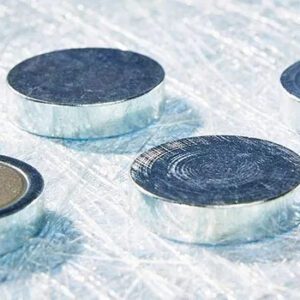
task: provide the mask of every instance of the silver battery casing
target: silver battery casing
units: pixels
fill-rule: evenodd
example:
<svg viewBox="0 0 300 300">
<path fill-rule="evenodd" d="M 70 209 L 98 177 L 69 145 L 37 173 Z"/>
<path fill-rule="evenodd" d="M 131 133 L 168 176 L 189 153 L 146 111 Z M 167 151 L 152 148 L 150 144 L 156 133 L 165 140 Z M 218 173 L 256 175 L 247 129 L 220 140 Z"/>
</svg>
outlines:
<svg viewBox="0 0 300 300">
<path fill-rule="evenodd" d="M 300 133 L 300 99 L 286 91 L 284 88 L 281 88 L 281 99 L 282 99 L 281 103 L 281 107 L 283 119 L 285 123 L 293 129 Z"/>
<path fill-rule="evenodd" d="M 281 88 L 280 93 L 281 91 L 281 105 L 282 115 L 285 123 L 298 132 L 300 132 L 300 83 L 298 79 L 300 75 L 300 62 L 296 62 L 283 71 L 280 78 Z"/>
<path fill-rule="evenodd" d="M 147 126 L 158 119 L 164 96 L 164 80 L 165 74 L 161 65 L 151 58 L 135 52 L 106 48 L 78 48 L 59 50 L 35 56 L 21 62 L 15 66 L 8 72 L 7 78 L 8 94 L 7 92 L 9 115 L 13 122 L 19 127 L 31 133 L 48 137 L 77 139 L 98 138 L 116 136 L 131 132 Z"/>
<path fill-rule="evenodd" d="M 145 224 L 153 231 L 163 237 L 180 242 L 214 245 L 255 241 L 282 233 L 299 224 L 300 208 L 299 202 L 300 190 L 300 158 L 298 154 L 280 145 L 260 139 L 238 136 L 198 136 L 172 141 L 155 147 L 144 152 L 138 156 L 132 164 L 130 174 L 135 186 L 132 188 L 133 212 Z"/>
<path fill-rule="evenodd" d="M 20 247 L 40 231 L 44 220 L 44 198 L 42 194 L 44 187 L 44 182 L 42 177 L 36 169 L 25 163 L 16 159 L 4 156 L 0 156 L 0 163 L 15 169 L 23 175 L 26 181 L 27 188 L 23 195 L 12 203 L 0 209 L 0 255 L 2 255 L 12 251 Z"/>
<path fill-rule="evenodd" d="M 138 216 L 141 223 L 160 236 L 174 241 L 187 243 L 213 245 L 219 245 L 233 243 L 253 242 L 265 238 L 271 238 L 292 228 L 299 224 L 299 215 L 300 213 L 299 204 L 300 188 L 298 188 L 286 195 L 270 201 L 263 201 L 250 204 L 243 204 L 214 207 L 208 206 L 199 207 L 173 203 L 149 194 L 145 191 L 134 191 L 134 209 L 133 213 Z"/>
<path fill-rule="evenodd" d="M 9 115 L 13 123 L 24 130 L 37 135 L 52 137 L 78 139 L 94 138 L 116 136 L 137 130 L 147 126 L 158 119 L 163 104 L 164 94 L 164 84 L 163 82 L 146 94 L 133 99 L 109 103 L 94 104 L 70 106 L 39 102 L 20 94 L 9 86 L 7 87 L 8 107 Z"/>
</svg>

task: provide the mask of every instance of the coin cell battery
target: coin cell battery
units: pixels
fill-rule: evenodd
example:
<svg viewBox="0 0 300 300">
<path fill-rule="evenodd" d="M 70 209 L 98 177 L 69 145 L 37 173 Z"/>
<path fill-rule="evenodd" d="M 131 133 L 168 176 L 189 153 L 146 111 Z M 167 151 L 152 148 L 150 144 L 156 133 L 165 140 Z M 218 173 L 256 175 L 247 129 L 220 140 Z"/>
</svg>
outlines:
<svg viewBox="0 0 300 300">
<path fill-rule="evenodd" d="M 154 148 L 140 155 L 133 163 L 131 169 L 131 176 L 137 187 L 136 199 L 138 204 L 137 213 L 142 221 L 146 224 L 155 232 L 169 239 L 183 242 L 205 244 L 225 244 L 231 242 L 243 242 L 254 241 L 286 231 L 298 223 L 297 216 L 299 212 L 295 199 L 299 196 L 300 170 L 300 157 L 290 150 L 272 142 L 251 138 L 235 136 L 204 136 L 183 139 L 167 143 Z"/>
<path fill-rule="evenodd" d="M 280 79 L 282 87 L 283 87 L 282 92 L 282 99 L 281 104 L 283 112 L 283 117 L 286 123 L 292 127 L 300 133 L 300 62 L 297 62 L 286 69 L 282 74 Z"/>
<path fill-rule="evenodd" d="M 41 195 L 44 185 L 43 178 L 37 170 L 31 166 L 23 162 L 13 158 L 5 156 L 0 156 L 0 255 L 1 255 L 16 249 L 33 236 L 40 230 L 40 226 L 43 218 L 43 203 Z"/>
<path fill-rule="evenodd" d="M 68 138 L 93 138 L 115 136 L 127 133 L 145 127 L 158 119 L 163 99 L 163 92 L 164 70 L 157 62 L 146 56 L 134 52 L 100 48 L 82 48 L 61 50 L 39 55 L 28 59 L 15 66 L 7 75 L 10 115 L 16 124 L 23 129 L 34 134 L 51 137 Z"/>
</svg>

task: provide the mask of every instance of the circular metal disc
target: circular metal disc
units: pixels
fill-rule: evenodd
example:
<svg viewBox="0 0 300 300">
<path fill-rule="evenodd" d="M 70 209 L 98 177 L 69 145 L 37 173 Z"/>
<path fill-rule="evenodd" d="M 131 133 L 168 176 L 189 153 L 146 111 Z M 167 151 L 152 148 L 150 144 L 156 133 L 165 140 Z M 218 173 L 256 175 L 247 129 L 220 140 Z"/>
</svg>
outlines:
<svg viewBox="0 0 300 300">
<path fill-rule="evenodd" d="M 281 100 L 282 117 L 283 121 L 288 125 L 289 125 L 298 132 L 300 132 L 300 62 L 296 62 L 285 70 L 282 74 L 280 78 L 281 84 L 283 88 L 281 93 L 282 101 Z"/>
<path fill-rule="evenodd" d="M 32 100 L 40 102 L 74 106 L 102 103 L 108 103 L 127 100 L 142 96 L 160 84 L 164 78 L 164 70 L 158 63 L 150 58 L 140 54 L 129 51 L 123 51 L 115 49 L 93 48 L 83 48 L 81 49 L 71 49 L 56 51 L 36 56 L 21 62 L 12 69 L 7 76 L 7 80 L 9 84 L 14 90 Z"/>
<path fill-rule="evenodd" d="M 296 63 L 287 68 L 282 74 L 280 80 L 282 85 L 288 93 L 299 98 L 300 98 L 300 62 L 296 62 Z"/>
<path fill-rule="evenodd" d="M 251 138 L 235 136 L 206 136 L 202 137 L 193 137 L 167 143 L 154 148 L 140 155 L 134 162 L 131 169 L 131 177 L 144 192 L 166 201 L 193 206 L 223 206 L 241 204 L 249 204 L 254 202 L 267 201 L 282 196 L 297 187 L 300 182 L 300 157 L 290 150 L 272 142 Z"/>
<path fill-rule="evenodd" d="M 42 176 L 36 169 L 24 162 L 10 157 L 0 155 L 0 173 L 1 193 L 0 222 L 0 255 L 13 251 L 19 247 L 40 230 L 43 220 L 44 211 L 42 197 L 40 197 L 43 190 L 44 184 Z M 4 201 L 9 199 L 11 200 L 4 203 Z"/>
<path fill-rule="evenodd" d="M 132 132 L 148 126 L 159 118 L 164 98 L 164 70 L 157 62 L 146 56 L 133 52 L 114 49 L 96 48 L 83 48 L 79 49 L 68 49 L 42 54 L 28 59 L 18 64 L 7 75 L 8 91 L 8 108 L 9 116 L 17 126 L 31 133 L 49 137 L 79 139 L 110 137 Z"/>
<path fill-rule="evenodd" d="M 17 212 L 22 209 L 28 205 L 37 198 L 39 197 L 43 190 L 44 186 L 44 182 L 42 177 L 40 173 L 34 168 L 26 163 L 16 159 L 6 156 L 0 155 L 0 164 L 5 165 L 10 168 L 13 169 L 21 175 L 26 181 L 24 185 L 26 191 L 22 192 L 20 196 L 13 201 L 7 205 L 0 207 L 0 217 L 4 217 Z M 4 173 L 0 175 L 0 176 L 4 176 L 6 174 Z M 15 187 L 11 186 L 11 189 L 17 188 Z M 3 177 L 0 182 L 4 181 Z M 9 192 L 12 194 L 12 191 Z"/>
</svg>

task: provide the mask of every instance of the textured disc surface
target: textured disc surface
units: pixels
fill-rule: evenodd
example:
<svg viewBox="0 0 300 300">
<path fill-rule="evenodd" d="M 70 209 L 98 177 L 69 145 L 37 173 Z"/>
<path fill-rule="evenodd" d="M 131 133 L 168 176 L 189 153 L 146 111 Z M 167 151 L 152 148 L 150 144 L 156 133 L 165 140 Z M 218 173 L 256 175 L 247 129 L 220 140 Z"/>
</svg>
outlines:
<svg viewBox="0 0 300 300">
<path fill-rule="evenodd" d="M 23 189 L 22 194 L 14 201 L 2 207 L 0 205 L 0 217 L 2 217 L 15 213 L 28 205 L 38 197 L 42 193 L 44 186 L 44 182 L 42 177 L 40 173 L 34 168 L 28 164 L 22 161 L 6 156 L 0 155 L 0 166 L 4 165 L 17 170 L 22 173 L 22 180 L 24 180 L 24 174 L 26 178 L 27 183 L 19 183 L 19 185 L 24 185 L 24 187 L 19 186 L 19 190 Z M 10 174 L 10 181 L 15 180 L 15 175 Z M 3 171 L 1 171 L 0 174 L 2 176 L 4 175 Z M 10 196 L 12 195 L 12 191 L 10 191 Z M 26 184 L 26 190 L 24 190 Z M 9 174 L 5 174 L 7 176 Z"/>
<path fill-rule="evenodd" d="M 23 174 L 16 169 L 6 164 L 4 164 L 0 162 L 0 207 L 4 207 L 20 198 L 25 192 L 27 187 L 27 183 L 25 178 Z"/>
<path fill-rule="evenodd" d="M 291 94 L 299 98 L 300 98 L 300 62 L 298 62 L 292 65 L 283 72 L 281 76 L 281 83 L 286 90 Z"/>
<path fill-rule="evenodd" d="M 70 49 L 52 52 L 36 56 L 26 60 L 15 66 L 9 73 L 7 77 L 8 84 L 17 92 L 33 100 L 40 102 L 52 103 L 62 105 L 79 105 L 101 103 L 106 103 L 127 100 L 141 96 L 154 88 L 162 82 L 164 78 L 164 70 L 157 62 L 143 55 L 128 51 L 123 51 L 115 49 L 95 48 L 83 48 L 81 49 Z"/>
<path fill-rule="evenodd" d="M 295 188 L 300 182 L 300 157 L 292 151 L 282 146 L 267 141 L 251 138 L 235 136 L 206 136 L 202 137 L 193 137 L 167 143 L 154 148 L 140 155 L 133 163 L 131 169 L 131 177 L 144 192 L 167 201 L 196 206 L 214 206 L 252 203 L 258 201 L 267 201 L 283 195 Z"/>
</svg>

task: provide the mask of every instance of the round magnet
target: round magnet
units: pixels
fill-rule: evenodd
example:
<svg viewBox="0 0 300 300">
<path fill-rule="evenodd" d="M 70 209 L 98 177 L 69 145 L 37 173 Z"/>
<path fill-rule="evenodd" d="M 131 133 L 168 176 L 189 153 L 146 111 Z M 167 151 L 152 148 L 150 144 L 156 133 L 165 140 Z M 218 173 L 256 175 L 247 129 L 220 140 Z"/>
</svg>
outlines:
<svg viewBox="0 0 300 300">
<path fill-rule="evenodd" d="M 0 155 L 0 240 L 0 253 L 1 255 L 11 251 L 19 247 L 29 238 L 36 234 L 40 228 L 43 214 L 43 202 L 41 196 L 43 190 L 44 184 L 43 178 L 36 169 L 24 162 L 10 157 Z"/>
<path fill-rule="evenodd" d="M 138 213 L 142 220 L 159 234 L 170 239 L 186 242 L 210 244 L 219 244 L 237 241 L 241 242 L 257 240 L 263 237 L 269 237 L 286 230 L 298 221 L 294 201 L 299 192 L 300 174 L 300 157 L 290 150 L 272 142 L 252 138 L 236 136 L 202 136 L 183 139 L 167 143 L 154 148 L 140 155 L 133 163 L 131 169 L 131 176 L 138 188 L 137 198 L 139 205 Z"/>
<path fill-rule="evenodd" d="M 45 136 L 67 138 L 91 138 L 115 136 L 130 132 L 144 127 L 150 124 L 158 118 L 163 100 L 163 91 L 164 71 L 160 64 L 148 57 L 134 52 L 114 49 L 96 48 L 83 48 L 61 50 L 39 55 L 28 59 L 15 66 L 8 74 L 7 78 L 9 94 L 10 114 L 17 125 L 29 132 Z"/>
<path fill-rule="evenodd" d="M 298 131 L 300 132 L 300 62 L 296 62 L 296 63 L 287 68 L 282 74 L 280 79 L 282 87 L 283 87 L 282 91 L 282 100 L 281 104 L 283 112 L 283 117 L 286 123 L 290 125 Z"/>
</svg>

